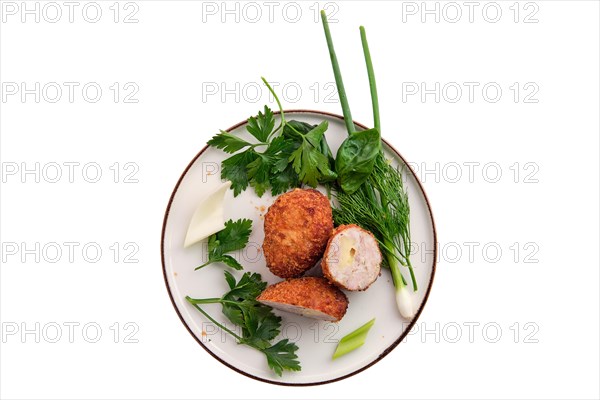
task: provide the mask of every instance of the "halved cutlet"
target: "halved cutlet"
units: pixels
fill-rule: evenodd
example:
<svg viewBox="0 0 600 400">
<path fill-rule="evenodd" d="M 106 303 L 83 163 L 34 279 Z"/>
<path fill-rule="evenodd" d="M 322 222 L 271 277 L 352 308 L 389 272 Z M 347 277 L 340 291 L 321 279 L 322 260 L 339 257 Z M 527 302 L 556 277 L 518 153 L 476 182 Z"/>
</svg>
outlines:
<svg viewBox="0 0 600 400">
<path fill-rule="evenodd" d="M 282 281 L 268 287 L 258 296 L 257 300 L 264 304 L 272 307 L 276 309 L 301 315 L 312 318 L 329 321 L 339 321 L 345 315 L 348 305 L 348 300 L 345 294 L 339 289 L 324 278 L 320 277 L 304 277 Z"/>
<path fill-rule="evenodd" d="M 378 243 L 372 233 L 354 224 L 337 226 L 329 240 L 321 265 L 324 276 L 337 286 L 352 291 L 366 290 L 379 276 L 382 257 Z"/>
</svg>

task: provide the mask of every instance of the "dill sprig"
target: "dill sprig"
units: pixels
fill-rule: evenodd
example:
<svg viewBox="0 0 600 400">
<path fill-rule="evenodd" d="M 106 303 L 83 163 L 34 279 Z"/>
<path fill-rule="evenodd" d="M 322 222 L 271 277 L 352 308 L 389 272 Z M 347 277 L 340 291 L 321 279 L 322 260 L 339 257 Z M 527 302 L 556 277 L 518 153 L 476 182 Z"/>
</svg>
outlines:
<svg viewBox="0 0 600 400">
<path fill-rule="evenodd" d="M 404 187 L 401 170 L 394 167 L 386 161 L 385 156 L 381 152 L 376 159 L 374 170 L 365 183 L 356 192 L 349 194 L 341 190 L 336 190 L 334 194 L 339 206 L 333 209 L 335 224 L 356 224 L 373 233 L 379 243 L 388 266 L 393 266 L 398 262 L 409 269 L 413 290 L 417 291 L 418 287 L 410 259 L 411 246 L 410 239 L 410 208 L 408 200 L 408 195 Z"/>
</svg>

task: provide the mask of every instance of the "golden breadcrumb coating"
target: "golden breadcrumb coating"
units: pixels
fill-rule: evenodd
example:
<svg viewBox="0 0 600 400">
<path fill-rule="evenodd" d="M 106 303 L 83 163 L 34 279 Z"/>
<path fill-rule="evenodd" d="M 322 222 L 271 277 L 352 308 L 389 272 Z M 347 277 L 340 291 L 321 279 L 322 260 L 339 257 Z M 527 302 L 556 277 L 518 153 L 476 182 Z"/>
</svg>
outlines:
<svg viewBox="0 0 600 400">
<path fill-rule="evenodd" d="M 348 305 L 348 299 L 344 293 L 326 279 L 321 277 L 303 277 L 301 278 L 289 279 L 270 286 L 265 289 L 257 299 L 258 300 L 274 308 L 299 314 L 309 317 L 337 322 L 345 315 Z"/>
<path fill-rule="evenodd" d="M 267 266 L 273 274 L 283 278 L 298 277 L 314 266 L 323 254 L 330 236 L 333 230 L 333 220 L 331 206 L 327 197 L 316 190 L 310 189 L 296 189 L 279 196 L 269 208 L 264 219 L 264 226 L 265 238 L 263 244 L 263 249 Z"/>
</svg>

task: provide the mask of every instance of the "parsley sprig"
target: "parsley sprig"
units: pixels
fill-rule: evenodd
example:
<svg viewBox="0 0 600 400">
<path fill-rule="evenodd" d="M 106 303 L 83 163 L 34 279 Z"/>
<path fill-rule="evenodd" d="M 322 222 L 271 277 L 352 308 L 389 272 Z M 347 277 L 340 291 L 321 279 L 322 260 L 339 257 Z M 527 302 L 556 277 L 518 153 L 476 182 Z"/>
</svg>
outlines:
<svg viewBox="0 0 600 400">
<path fill-rule="evenodd" d="M 281 376 L 284 370 L 299 371 L 301 367 L 296 354 L 298 347 L 287 339 L 281 340 L 274 344 L 270 344 L 280 332 L 281 318 L 275 315 L 270 307 L 258 302 L 255 298 L 266 288 L 266 283 L 261 280 L 261 274 L 245 272 L 238 282 L 230 272 L 225 271 L 225 277 L 230 290 L 220 298 L 212 298 L 196 299 L 186 296 L 186 300 L 213 323 L 235 338 L 239 344 L 245 344 L 261 352 L 266 356 L 268 365 L 277 375 Z M 241 336 L 217 321 L 201 308 L 200 304 L 221 304 L 223 313 L 232 323 L 241 328 Z"/>
<path fill-rule="evenodd" d="M 194 269 L 197 270 L 216 262 L 221 262 L 232 268 L 239 270 L 243 269 L 242 265 L 232 256 L 225 254 L 236 250 L 240 250 L 246 247 L 251 233 L 252 221 L 248 219 L 240 219 L 236 221 L 230 220 L 225 223 L 225 228 L 209 237 L 208 242 L 208 261 Z"/>
<path fill-rule="evenodd" d="M 324 121 L 318 125 L 312 125 L 292 120 L 287 121 L 279 99 L 265 78 L 261 78 L 274 97 L 280 110 L 280 123 L 275 128 L 275 117 L 271 109 L 267 106 L 255 116 L 248 119 L 246 129 L 258 142 L 252 143 L 225 131 L 221 131 L 208 141 L 208 145 L 215 147 L 233 155 L 222 162 L 221 178 L 231 181 L 235 197 L 251 185 L 260 198 L 270 187 L 273 196 L 282 193 L 291 188 L 304 185 L 315 187 L 320 183 L 333 182 L 338 176 L 333 170 L 334 160 L 324 135 L 328 127 L 328 122 Z"/>
</svg>

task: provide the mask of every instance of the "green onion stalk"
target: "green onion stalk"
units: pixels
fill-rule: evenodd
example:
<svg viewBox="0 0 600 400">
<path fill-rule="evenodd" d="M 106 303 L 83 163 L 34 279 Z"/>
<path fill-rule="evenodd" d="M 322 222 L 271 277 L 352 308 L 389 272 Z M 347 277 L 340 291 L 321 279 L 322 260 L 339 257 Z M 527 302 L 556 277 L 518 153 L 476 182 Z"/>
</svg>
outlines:
<svg viewBox="0 0 600 400">
<path fill-rule="evenodd" d="M 374 318 L 363 325 L 352 332 L 346 335 L 340 340 L 332 357 L 333 360 L 355 350 L 360 347 L 365 343 L 367 335 L 369 331 L 375 322 L 375 318 Z"/>
<path fill-rule="evenodd" d="M 407 193 L 404 187 L 401 171 L 389 164 L 381 149 L 374 163 L 373 170 L 365 182 L 354 192 L 348 194 L 338 187 L 335 196 L 340 208 L 334 208 L 334 218 L 337 224 L 356 224 L 372 232 L 377 239 L 394 282 L 397 306 L 402 316 L 408 319 L 414 317 L 412 297 L 401 271 L 402 266 L 407 267 L 410 274 L 413 290 L 417 291 L 418 287 L 410 259 L 410 210 Z M 353 121 L 337 58 L 335 52 L 325 12 L 321 11 L 321 15 L 334 74 L 342 108 L 346 127 L 350 136 L 357 131 Z M 381 133 L 378 97 L 374 72 L 365 30 L 361 25 L 360 30 L 362 44 L 369 80 L 375 129 Z"/>
</svg>

